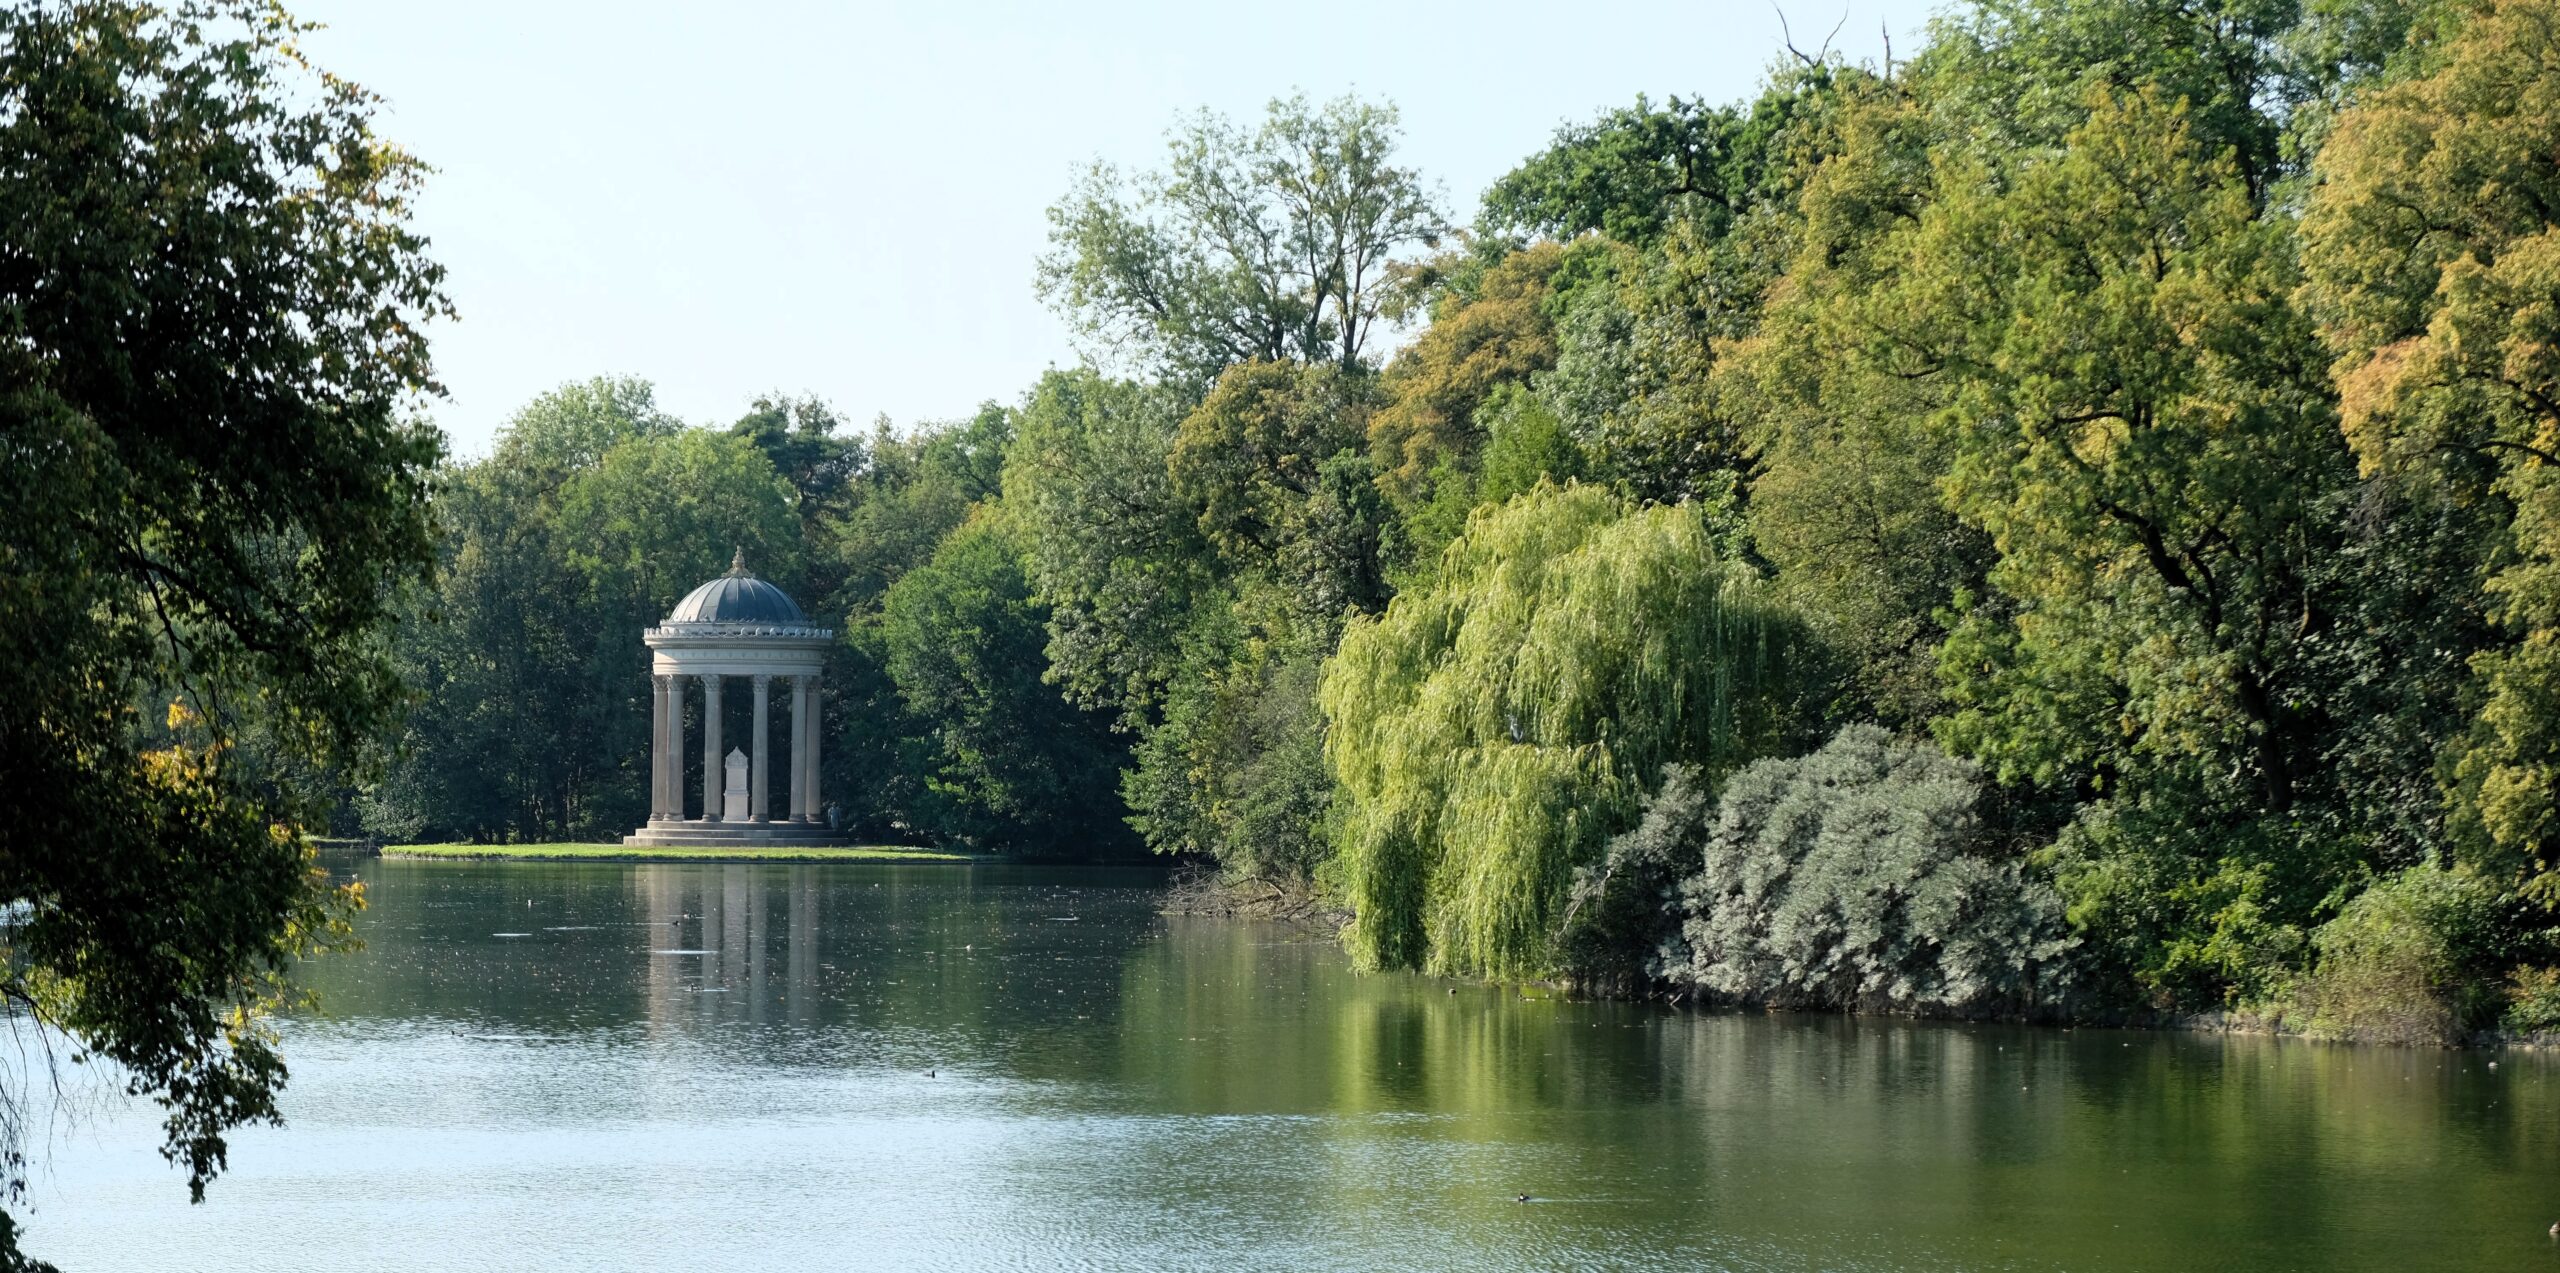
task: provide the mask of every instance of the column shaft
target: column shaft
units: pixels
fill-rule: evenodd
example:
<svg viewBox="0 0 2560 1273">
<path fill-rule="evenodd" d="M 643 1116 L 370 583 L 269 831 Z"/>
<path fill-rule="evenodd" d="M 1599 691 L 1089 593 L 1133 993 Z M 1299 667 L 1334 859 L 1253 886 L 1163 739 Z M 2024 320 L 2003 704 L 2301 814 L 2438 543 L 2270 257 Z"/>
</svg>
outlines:
<svg viewBox="0 0 2560 1273">
<path fill-rule="evenodd" d="M 784 821 L 798 821 L 805 798 L 805 760 L 808 712 L 805 690 L 805 678 L 795 676 L 791 678 L 791 728 L 789 794 L 789 804 Z"/>
<path fill-rule="evenodd" d="M 665 818 L 668 786 L 666 775 L 669 757 L 668 744 L 668 691 L 667 678 L 653 674 L 651 678 L 652 706 L 652 733 L 649 746 L 651 787 L 649 821 L 656 822 Z"/>
<path fill-rule="evenodd" d="M 808 757 L 808 779 L 807 818 L 814 823 L 823 822 L 821 740 L 823 735 L 821 681 L 813 675 L 809 680 L 809 693 L 811 704 Z"/>
<path fill-rule="evenodd" d="M 753 725 L 750 780 L 751 820 L 760 824 L 769 821 L 768 799 L 769 757 L 769 675 L 753 676 Z"/>
<path fill-rule="evenodd" d="M 715 674 L 701 676 L 705 705 L 704 733 L 704 821 L 714 822 L 721 821 L 722 805 L 723 764 L 721 707 L 723 677 Z"/>
</svg>

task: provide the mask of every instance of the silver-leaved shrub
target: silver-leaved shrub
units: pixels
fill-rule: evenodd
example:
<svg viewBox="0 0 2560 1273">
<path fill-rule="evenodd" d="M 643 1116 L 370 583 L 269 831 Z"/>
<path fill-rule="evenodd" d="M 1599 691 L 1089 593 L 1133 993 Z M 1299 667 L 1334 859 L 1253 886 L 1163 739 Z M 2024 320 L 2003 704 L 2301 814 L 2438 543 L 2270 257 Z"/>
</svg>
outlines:
<svg viewBox="0 0 2560 1273">
<path fill-rule="evenodd" d="M 1749 764 L 1731 776 L 1715 804 L 1711 827 L 1650 818 L 1632 834 L 1690 839 L 1697 870 L 1679 885 L 1680 936 L 1661 952 L 1660 975 L 1714 1000 L 1781 1007 L 1980 1016 L 2026 1013 L 2052 1005 L 2067 977 L 2064 955 L 2073 945 L 2060 896 L 1984 826 L 1981 771 L 1926 742 L 1902 739 L 1874 726 L 1853 724 L 1809 756 Z M 1668 809 L 1697 809 L 1694 774 L 1676 774 L 1656 802 Z"/>
</svg>

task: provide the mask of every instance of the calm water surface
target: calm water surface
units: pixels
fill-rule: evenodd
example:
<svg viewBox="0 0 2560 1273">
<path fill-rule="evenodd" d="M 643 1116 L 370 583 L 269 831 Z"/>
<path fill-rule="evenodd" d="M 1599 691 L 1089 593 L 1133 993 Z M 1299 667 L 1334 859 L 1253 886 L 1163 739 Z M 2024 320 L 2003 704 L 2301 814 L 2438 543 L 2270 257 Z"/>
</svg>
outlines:
<svg viewBox="0 0 2560 1273">
<path fill-rule="evenodd" d="M 1150 875 L 992 868 L 365 863 L 367 952 L 314 968 L 327 1015 L 290 1026 L 289 1128 L 242 1133 L 205 1206 L 157 1156 L 152 1114 L 103 1098 L 41 1158 L 28 1246 L 73 1273 L 193 1269 L 1503 1269 L 2560 1270 L 2560 1060 L 2333 1046 L 2259 1040 L 1716 1015 L 1526 999 L 1514 992 L 1352 972 L 1332 945 L 1280 927 L 1156 916 Z"/>
</svg>

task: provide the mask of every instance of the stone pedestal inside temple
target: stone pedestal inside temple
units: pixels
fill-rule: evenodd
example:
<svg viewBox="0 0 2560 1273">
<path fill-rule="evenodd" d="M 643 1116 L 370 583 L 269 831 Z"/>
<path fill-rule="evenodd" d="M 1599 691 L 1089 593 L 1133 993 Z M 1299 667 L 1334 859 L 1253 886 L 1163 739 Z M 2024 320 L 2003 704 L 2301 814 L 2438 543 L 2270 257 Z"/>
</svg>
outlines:
<svg viewBox="0 0 2560 1273">
<path fill-rule="evenodd" d="M 741 750 L 731 749 L 724 765 L 726 777 L 723 793 L 723 808 L 722 817 L 724 822 L 741 823 L 750 820 L 750 799 L 748 783 L 749 760 Z"/>
</svg>

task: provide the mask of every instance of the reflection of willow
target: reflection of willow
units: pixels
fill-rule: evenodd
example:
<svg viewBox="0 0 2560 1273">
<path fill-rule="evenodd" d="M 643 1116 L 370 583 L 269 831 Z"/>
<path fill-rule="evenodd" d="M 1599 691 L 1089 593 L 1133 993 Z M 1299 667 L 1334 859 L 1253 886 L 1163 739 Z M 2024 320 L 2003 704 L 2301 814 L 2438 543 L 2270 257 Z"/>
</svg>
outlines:
<svg viewBox="0 0 2560 1273">
<path fill-rule="evenodd" d="M 1126 1079 L 1181 1114 L 1319 1116 L 1332 1204 L 1377 1205 L 1351 1191 L 1443 1189 L 1432 1205 L 1464 1212 L 1521 1190 L 1611 1192 L 1633 1207 L 1623 1222 L 1849 1260 L 1886 1219 L 1911 1250 L 1980 1255 L 1993 1234 L 2003 1257 L 2041 1266 L 2175 1267 L 2201 1249 L 2257 1252 L 2257 1262 L 2311 1268 L 2397 1242 L 2419 1263 L 2442 1235 L 2394 1227 L 2393 1215 L 2493 1215 L 2546 1200 L 2492 1197 L 2553 1156 L 2547 1134 L 2560 1108 L 2560 1059 L 2509 1056 L 2502 1078 L 2480 1056 L 2244 1038 L 1925 1024 L 1883 1019 L 1731 1015 L 1528 999 L 1500 989 L 1354 971 L 1332 943 L 1286 930 L 1218 920 L 1178 920 L 1124 969 Z"/>
</svg>

